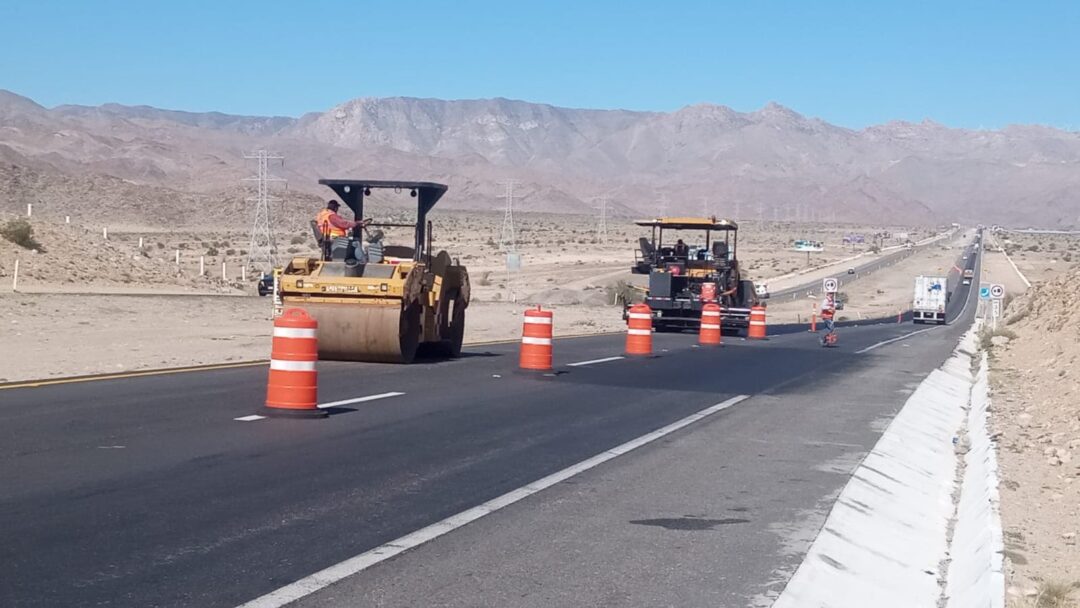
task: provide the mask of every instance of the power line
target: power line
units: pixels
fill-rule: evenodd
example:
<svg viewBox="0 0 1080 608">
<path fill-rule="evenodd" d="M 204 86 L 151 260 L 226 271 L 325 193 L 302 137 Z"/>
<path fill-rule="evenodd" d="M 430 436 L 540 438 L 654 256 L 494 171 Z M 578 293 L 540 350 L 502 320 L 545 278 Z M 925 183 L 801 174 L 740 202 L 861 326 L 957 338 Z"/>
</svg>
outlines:
<svg viewBox="0 0 1080 608">
<path fill-rule="evenodd" d="M 276 266 L 275 254 L 276 250 L 272 227 L 271 203 L 281 201 L 280 197 L 272 196 L 270 192 L 271 184 L 285 182 L 287 180 L 269 175 L 269 160 L 280 160 L 283 166 L 284 156 L 272 153 L 262 149 L 250 154 L 243 155 L 245 159 L 258 161 L 256 177 L 244 178 L 243 182 L 256 182 L 256 196 L 244 198 L 247 202 L 254 203 L 253 220 L 247 258 L 247 266 L 268 273 Z"/>
</svg>

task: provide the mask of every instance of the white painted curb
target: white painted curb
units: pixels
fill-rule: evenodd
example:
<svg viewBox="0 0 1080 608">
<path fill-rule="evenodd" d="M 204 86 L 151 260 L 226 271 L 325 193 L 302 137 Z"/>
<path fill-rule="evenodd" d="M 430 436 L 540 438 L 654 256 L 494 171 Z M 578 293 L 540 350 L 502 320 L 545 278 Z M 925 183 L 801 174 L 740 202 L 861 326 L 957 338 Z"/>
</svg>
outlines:
<svg viewBox="0 0 1080 608">
<path fill-rule="evenodd" d="M 777 608 L 904 608 L 937 606 L 942 594 L 941 565 L 947 554 L 948 527 L 955 512 L 952 494 L 956 486 L 957 461 L 952 440 L 964 421 L 974 379 L 970 370 L 971 355 L 976 349 L 975 331 L 969 331 L 942 368 L 931 373 L 917 388 L 845 486 L 806 557 L 773 606 Z"/>
<path fill-rule="evenodd" d="M 1004 608 L 1005 582 L 1003 568 L 1003 537 L 1000 517 L 996 452 L 988 428 L 989 407 L 987 361 L 984 353 L 981 358 L 979 371 L 971 393 L 971 405 L 967 425 L 970 448 L 965 457 L 966 464 L 957 511 L 957 520 L 950 551 L 952 557 L 946 581 L 947 608 Z"/>
</svg>

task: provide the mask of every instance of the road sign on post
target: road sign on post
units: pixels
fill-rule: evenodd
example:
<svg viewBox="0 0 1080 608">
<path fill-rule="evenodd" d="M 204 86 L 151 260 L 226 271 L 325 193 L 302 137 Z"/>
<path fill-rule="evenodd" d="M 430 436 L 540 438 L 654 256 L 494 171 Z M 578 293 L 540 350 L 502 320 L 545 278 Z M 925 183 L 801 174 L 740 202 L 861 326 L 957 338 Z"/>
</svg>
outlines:
<svg viewBox="0 0 1080 608">
<path fill-rule="evenodd" d="M 990 286 L 980 286 L 979 293 L 979 300 L 990 300 Z"/>
<path fill-rule="evenodd" d="M 823 280 L 822 288 L 824 293 L 836 293 L 838 290 L 838 280 L 834 277 L 828 277 Z"/>
<path fill-rule="evenodd" d="M 1004 298 L 1005 292 L 1005 287 L 1001 284 L 993 284 L 989 286 L 990 297 L 995 300 L 1000 300 Z"/>
</svg>

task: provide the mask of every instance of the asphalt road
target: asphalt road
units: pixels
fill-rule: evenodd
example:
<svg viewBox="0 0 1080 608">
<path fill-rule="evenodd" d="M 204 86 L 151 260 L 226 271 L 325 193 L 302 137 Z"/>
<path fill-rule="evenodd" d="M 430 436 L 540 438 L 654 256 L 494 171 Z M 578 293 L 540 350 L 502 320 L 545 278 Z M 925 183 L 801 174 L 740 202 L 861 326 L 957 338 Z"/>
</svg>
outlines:
<svg viewBox="0 0 1080 608">
<path fill-rule="evenodd" d="M 462 359 L 405 366 L 327 362 L 319 365 L 321 403 L 394 393 L 401 394 L 335 408 L 327 420 L 235 420 L 256 412 L 264 396 L 266 369 L 252 367 L 2 390 L 0 396 L 0 598 L 1 606 L 234 606 L 548 475 L 738 394 L 788 401 L 821 392 L 821 376 L 838 370 L 888 370 L 887 342 L 913 332 L 911 324 L 881 324 L 844 328 L 840 349 L 825 351 L 799 327 L 760 343 L 728 337 L 724 349 L 698 349 L 691 334 L 656 334 L 655 357 L 572 366 L 568 364 L 621 355 L 622 335 L 556 340 L 556 375 L 548 377 L 517 372 L 516 343 L 469 348 Z M 925 346 L 918 363 L 927 371 L 945 358 L 961 328 L 952 326 L 905 339 Z M 756 421 L 777 426 L 779 435 L 829 433 L 828 420 L 839 413 L 825 407 L 821 415 L 803 419 L 773 415 Z M 837 485 L 833 482 L 778 496 L 789 509 L 821 509 Z M 735 454 L 724 465 L 740 472 L 747 491 L 773 483 L 750 454 Z M 828 456 L 815 449 L 794 446 L 785 459 L 806 466 L 827 465 Z M 896 398 L 872 406 L 864 415 L 874 419 L 895 414 Z M 956 315 L 972 294 L 958 286 L 950 304 Z M 753 422 L 756 410 L 744 409 L 736 414 Z M 726 413 L 709 424 L 723 429 Z M 782 564 L 756 563 L 755 568 L 779 568 Z M 872 432 L 858 449 L 872 445 Z"/>
</svg>

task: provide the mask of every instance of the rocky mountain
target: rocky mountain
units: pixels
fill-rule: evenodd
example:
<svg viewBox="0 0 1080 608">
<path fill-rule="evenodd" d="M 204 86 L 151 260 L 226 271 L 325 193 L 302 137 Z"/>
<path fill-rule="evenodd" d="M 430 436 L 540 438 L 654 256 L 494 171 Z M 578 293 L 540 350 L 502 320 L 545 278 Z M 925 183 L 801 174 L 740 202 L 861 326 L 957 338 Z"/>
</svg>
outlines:
<svg viewBox="0 0 1080 608">
<path fill-rule="evenodd" d="M 483 209 L 501 206 L 499 181 L 517 179 L 522 209 L 591 213 L 597 197 L 607 196 L 620 214 L 699 213 L 704 206 L 720 215 L 756 217 L 923 223 L 953 221 L 1076 227 L 1080 222 L 1080 134 L 1036 126 L 1012 126 L 998 131 L 953 129 L 928 121 L 920 123 L 893 122 L 855 131 L 810 118 L 774 103 L 746 114 L 717 105 L 692 105 L 671 113 L 571 109 L 504 99 L 450 101 L 406 98 L 361 98 L 304 117 L 258 117 L 172 111 L 142 106 L 59 106 L 50 110 L 16 94 L 0 90 L 0 160 L 10 168 L 33 170 L 43 180 L 115 178 L 135 188 L 155 188 L 212 199 L 238 195 L 240 180 L 253 170 L 243 154 L 262 147 L 283 153 L 287 160 L 276 172 L 289 180 L 289 189 L 317 197 L 328 194 L 315 184 L 317 178 L 346 176 L 435 180 L 451 184 L 446 206 Z M 13 199 L 40 195 L 8 184 L 2 206 L 19 206 Z M 99 212 L 113 213 L 106 197 Z"/>
</svg>

